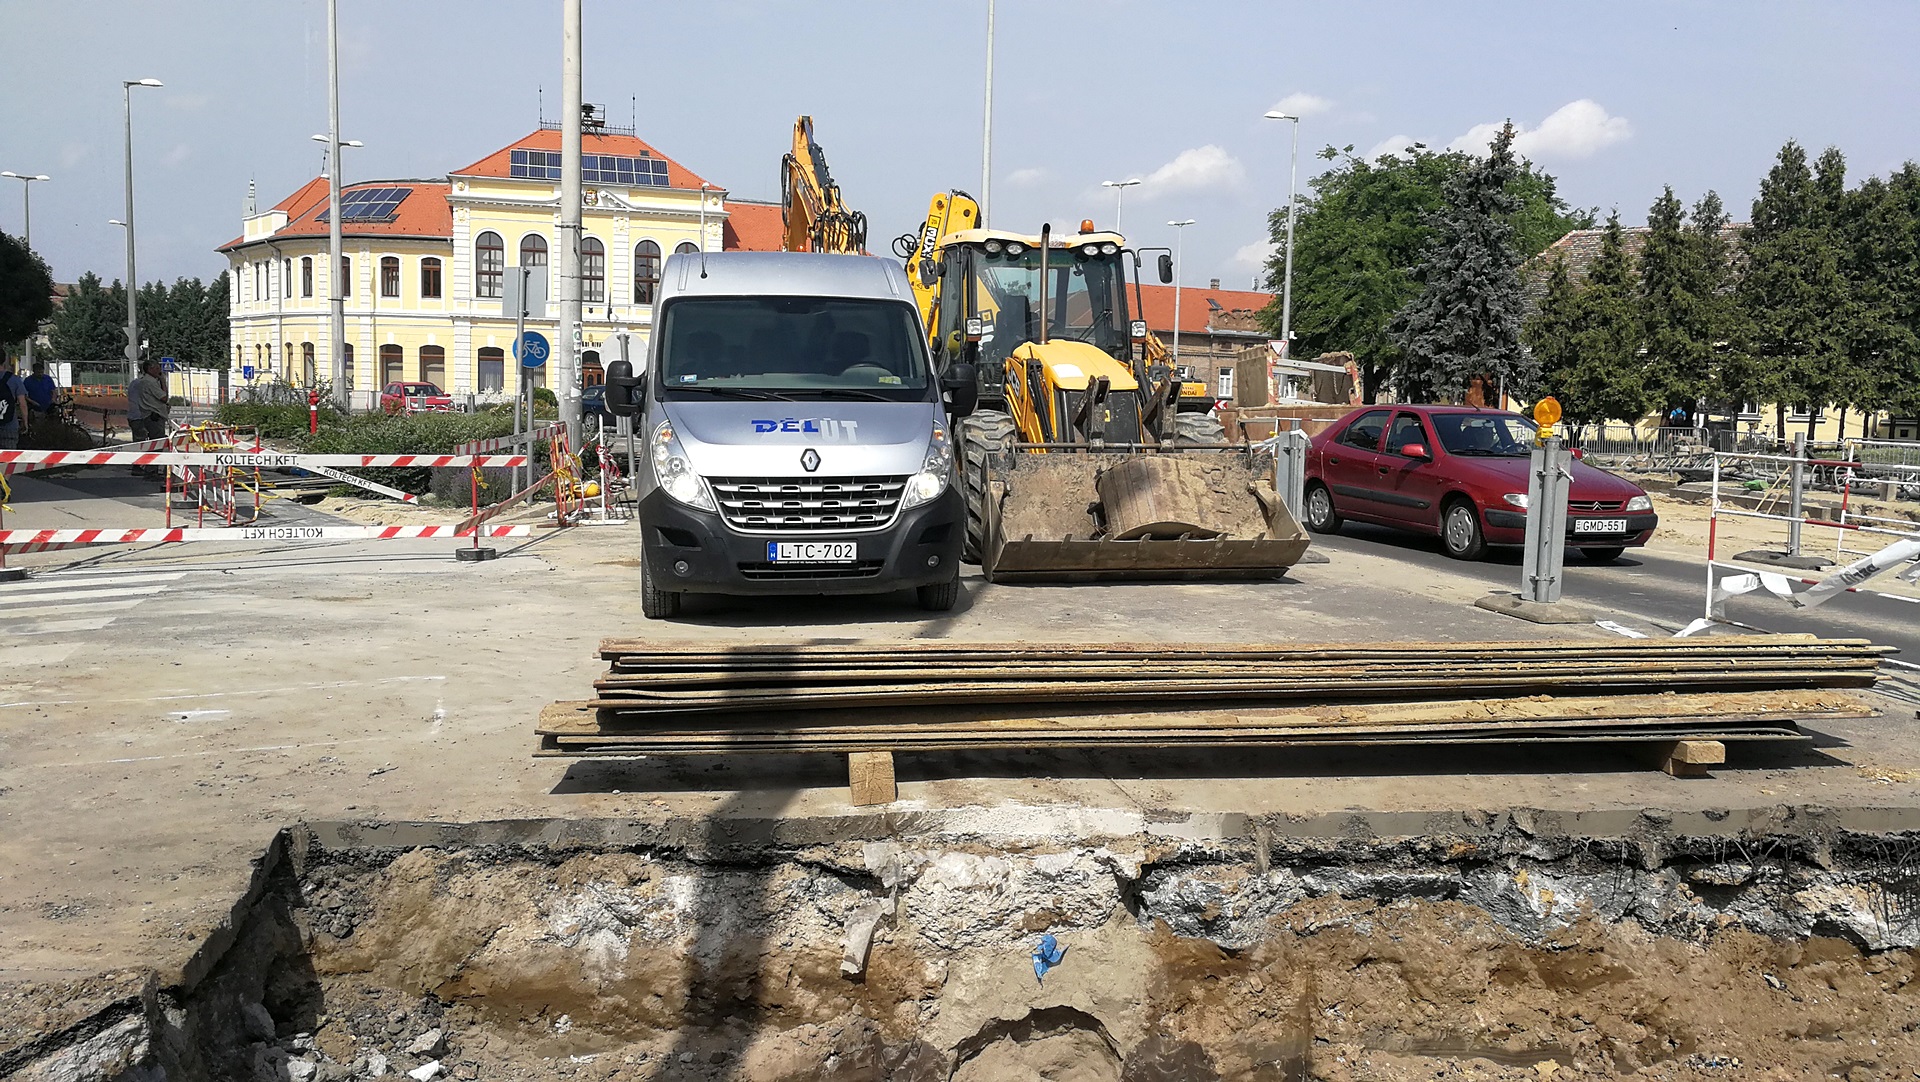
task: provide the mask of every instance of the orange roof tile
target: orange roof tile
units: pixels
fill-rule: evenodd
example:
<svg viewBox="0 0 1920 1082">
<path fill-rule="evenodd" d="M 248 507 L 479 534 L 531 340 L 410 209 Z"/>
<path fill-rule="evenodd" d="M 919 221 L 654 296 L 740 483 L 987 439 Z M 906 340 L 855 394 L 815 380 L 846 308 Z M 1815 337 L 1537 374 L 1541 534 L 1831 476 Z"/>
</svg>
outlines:
<svg viewBox="0 0 1920 1082">
<path fill-rule="evenodd" d="M 406 188 L 412 191 L 398 206 L 393 222 L 379 222 L 342 220 L 342 236 L 395 236 L 450 240 L 453 235 L 448 183 L 425 181 L 370 181 L 342 186 L 342 194 L 364 188 Z M 329 235 L 329 224 L 323 217 L 330 203 L 324 198 L 307 206 L 267 239 L 276 240 Z M 224 251 L 241 246 L 245 238 L 237 238 L 218 249 Z"/>
<path fill-rule="evenodd" d="M 782 251 L 785 235 L 782 208 L 779 204 L 728 200 L 725 205 L 729 215 L 723 231 L 723 250 L 760 251 Z"/>
<path fill-rule="evenodd" d="M 627 135 L 582 133 L 582 153 L 656 158 L 667 162 L 669 184 L 671 188 L 698 190 L 705 181 L 639 138 Z M 510 152 L 515 149 L 559 151 L 562 132 L 541 128 L 465 168 L 451 171 L 450 176 L 509 177 Z"/>
<path fill-rule="evenodd" d="M 311 180 L 270 209 L 286 212 L 290 219 L 298 216 L 317 201 L 327 201 L 329 192 L 329 182 L 327 176 L 323 175 Z"/>
<path fill-rule="evenodd" d="M 1274 302 L 1275 295 L 1262 292 L 1214 289 L 1183 286 L 1180 290 L 1180 333 L 1194 335 L 1208 333 L 1210 326 L 1217 332 L 1250 333 L 1253 325 L 1251 317 Z M 1154 332 L 1171 332 L 1174 322 L 1175 286 L 1143 283 L 1141 287 L 1141 301 L 1145 310 L 1143 315 Z M 1210 299 L 1218 303 L 1223 312 L 1217 312 L 1207 303 Z M 1223 314 L 1239 316 L 1232 320 L 1222 319 Z"/>
</svg>

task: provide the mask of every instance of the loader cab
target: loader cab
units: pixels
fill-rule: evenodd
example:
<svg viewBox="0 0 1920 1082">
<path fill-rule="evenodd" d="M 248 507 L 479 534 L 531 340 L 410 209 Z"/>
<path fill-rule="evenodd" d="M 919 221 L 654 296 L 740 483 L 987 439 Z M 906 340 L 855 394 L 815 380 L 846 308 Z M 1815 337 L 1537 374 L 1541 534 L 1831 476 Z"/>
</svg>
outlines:
<svg viewBox="0 0 1920 1082">
<path fill-rule="evenodd" d="M 1041 256 L 1037 237 L 986 230 L 969 230 L 947 237 L 939 254 L 938 274 L 944 279 L 934 320 L 935 367 L 943 371 L 955 363 L 974 363 L 980 375 L 982 400 L 998 401 L 1003 395 L 1006 361 L 1021 344 L 1040 341 L 1043 320 L 1048 341 L 1083 341 L 1126 365 L 1133 350 L 1126 290 L 1125 261 L 1131 257 L 1117 233 L 1057 234 L 1046 256 L 1046 312 L 1041 312 Z"/>
</svg>

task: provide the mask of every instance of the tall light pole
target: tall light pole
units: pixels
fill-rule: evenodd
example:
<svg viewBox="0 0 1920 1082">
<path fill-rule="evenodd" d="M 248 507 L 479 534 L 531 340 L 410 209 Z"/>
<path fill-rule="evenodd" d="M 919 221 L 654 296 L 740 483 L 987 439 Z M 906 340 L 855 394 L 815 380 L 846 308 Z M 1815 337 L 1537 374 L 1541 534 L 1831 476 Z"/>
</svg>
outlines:
<svg viewBox="0 0 1920 1082">
<path fill-rule="evenodd" d="M 979 203 L 980 219 L 979 226 L 985 228 L 988 224 L 988 215 L 990 203 L 992 130 L 994 35 L 994 0 L 988 0 L 987 9 L 986 55 L 983 128 L 983 158 L 981 192 Z"/>
<path fill-rule="evenodd" d="M 1114 232 L 1121 232 L 1121 201 L 1125 188 L 1143 183 L 1138 177 L 1122 181 L 1102 181 L 1102 186 L 1114 188 L 1116 192 L 1116 215 L 1114 227 Z"/>
<path fill-rule="evenodd" d="M 27 175 L 9 171 L 0 171 L 0 177 L 16 179 L 23 183 L 24 222 L 23 241 L 28 250 L 32 251 L 31 240 L 31 221 L 30 198 L 31 183 L 50 180 L 47 175 Z M 34 356 L 34 333 L 29 333 L 26 343 L 24 360 L 26 369 L 30 372 Z"/>
<path fill-rule="evenodd" d="M 343 259 L 340 194 L 342 168 L 341 155 L 338 61 L 337 0 L 327 0 L 327 56 L 329 128 L 327 132 L 329 192 L 329 266 L 326 271 L 329 288 L 330 327 L 329 364 L 332 375 L 332 395 L 335 408 L 343 414 L 351 409 L 352 372 L 345 359 L 344 281 L 341 271 Z"/>
<path fill-rule="evenodd" d="M 132 130 L 131 125 L 131 89 L 136 86 L 159 87 L 164 85 L 160 80 L 148 78 L 123 82 L 125 126 L 125 215 L 127 278 L 126 292 L 127 312 L 127 366 L 126 381 L 129 385 L 137 373 L 140 346 L 136 305 L 138 287 L 136 266 Z"/>
<path fill-rule="evenodd" d="M 571 445 L 578 447 L 583 418 L 579 338 L 582 316 L 582 294 L 580 274 L 583 184 L 582 161 L 583 94 L 582 87 L 582 0 L 563 0 L 563 55 L 560 208 L 554 268 L 559 288 L 558 326 L 552 353 L 560 418 L 565 424 Z"/>
<path fill-rule="evenodd" d="M 1289 121 L 1293 124 L 1286 240 L 1284 258 L 1282 331 L 1283 355 L 1291 359 L 1291 283 L 1294 240 L 1294 229 L 1297 207 L 1296 195 L 1299 117 L 1275 110 L 1266 113 L 1264 118 Z"/>
<path fill-rule="evenodd" d="M 1193 219 L 1169 221 L 1168 225 L 1177 229 L 1177 234 L 1174 265 L 1174 282 L 1176 291 L 1173 336 L 1173 363 L 1177 373 L 1179 366 L 1180 347 L 1181 281 L 1181 261 L 1185 228 L 1196 223 Z"/>
</svg>

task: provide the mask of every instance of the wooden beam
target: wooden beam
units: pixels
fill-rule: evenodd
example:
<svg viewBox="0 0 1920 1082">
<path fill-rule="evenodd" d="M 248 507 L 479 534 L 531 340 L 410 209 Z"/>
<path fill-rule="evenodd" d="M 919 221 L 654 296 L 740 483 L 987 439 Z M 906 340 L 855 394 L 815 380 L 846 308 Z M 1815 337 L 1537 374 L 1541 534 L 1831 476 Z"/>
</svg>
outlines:
<svg viewBox="0 0 1920 1082">
<path fill-rule="evenodd" d="M 866 806 L 892 803 L 898 798 L 893 753 L 886 751 L 849 752 L 848 759 L 851 803 L 857 806 Z"/>
<path fill-rule="evenodd" d="M 1694 777 L 1709 776 L 1709 766 L 1723 764 L 1726 760 L 1725 743 L 1719 740 L 1685 739 L 1669 743 L 1652 745 L 1652 753 L 1657 766 L 1667 774 L 1678 777 Z"/>
</svg>

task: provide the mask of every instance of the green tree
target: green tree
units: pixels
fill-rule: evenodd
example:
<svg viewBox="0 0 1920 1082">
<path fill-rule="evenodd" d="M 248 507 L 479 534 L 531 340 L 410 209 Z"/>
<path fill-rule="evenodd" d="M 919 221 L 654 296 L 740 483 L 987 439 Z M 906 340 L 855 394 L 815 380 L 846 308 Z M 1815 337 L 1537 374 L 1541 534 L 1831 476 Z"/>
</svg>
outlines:
<svg viewBox="0 0 1920 1082">
<path fill-rule="evenodd" d="M 1844 435 L 1848 410 L 1861 412 L 1864 432 L 1869 419 L 1895 400 L 1920 377 L 1920 342 L 1916 342 L 1916 310 L 1920 305 L 1920 225 L 1911 188 L 1920 180 L 1920 169 L 1910 163 L 1886 181 L 1874 176 L 1840 198 L 1834 227 L 1841 250 L 1841 271 L 1845 278 L 1850 302 L 1846 335 L 1847 363 L 1833 381 L 1832 397 L 1841 410 L 1840 427 Z"/>
<path fill-rule="evenodd" d="M 1810 436 L 1814 412 L 1833 401 L 1840 373 L 1847 362 L 1854 318 L 1834 228 L 1837 212 L 1834 191 L 1844 191 L 1844 161 L 1835 150 L 1822 156 L 1819 178 L 1808 168 L 1804 149 L 1789 140 L 1759 188 L 1743 250 L 1747 262 L 1737 292 L 1749 338 L 1750 363 L 1741 367 L 1741 385 L 1728 388 L 1735 397 L 1776 402 L 1776 429 L 1785 435 L 1785 407 L 1790 404 L 1808 409 Z"/>
<path fill-rule="evenodd" d="M 0 349 L 25 342 L 52 313 L 52 279 L 46 263 L 22 242 L 7 234 L 0 233 Z"/>
<path fill-rule="evenodd" d="M 1341 350 L 1353 352 L 1359 365 L 1365 401 L 1374 401 L 1402 356 L 1387 330 L 1390 320 L 1420 292 L 1412 273 L 1434 238 L 1433 217 L 1443 208 L 1448 178 L 1473 164 L 1472 156 L 1459 152 L 1433 152 L 1418 144 L 1406 152 L 1366 160 L 1352 156 L 1353 147 L 1323 149 L 1318 156 L 1337 165 L 1309 182 L 1312 191 L 1303 198 L 1295 232 L 1293 332 L 1296 356 Z M 1520 253 L 1531 256 L 1571 229 L 1592 225 L 1592 212 L 1570 210 L 1557 196 L 1553 178 L 1522 162 L 1509 183 L 1519 207 L 1512 216 Z M 1270 229 L 1277 251 L 1285 241 L 1286 209 L 1282 207 L 1270 214 Z M 1283 250 L 1268 262 L 1267 286 L 1278 294 L 1282 286 Z M 1281 314 L 1279 299 L 1261 314 L 1266 333 L 1279 337 Z"/>
<path fill-rule="evenodd" d="M 1406 356 L 1397 383 L 1410 401 L 1459 401 L 1474 377 L 1488 376 L 1515 394 L 1530 395 L 1539 381 L 1539 370 L 1520 342 L 1523 301 L 1513 219 L 1521 203 L 1507 188 L 1518 172 L 1512 149 L 1514 130 L 1509 122 L 1493 140 L 1489 154 L 1453 174 L 1447 181 L 1444 206 L 1433 218 L 1434 237 L 1415 273 L 1421 291 L 1395 316 L 1388 333 Z"/>
<path fill-rule="evenodd" d="M 1579 348 L 1577 339 L 1580 303 L 1579 290 L 1573 283 L 1564 255 L 1556 255 L 1550 270 L 1545 292 L 1534 314 L 1523 326 L 1522 340 L 1542 370 L 1545 383 L 1549 389 L 1559 386 L 1564 374 L 1572 373 L 1579 365 Z"/>
<path fill-rule="evenodd" d="M 1679 408 L 1691 416 L 1698 402 L 1712 391 L 1716 362 L 1734 339 L 1731 298 L 1731 264 L 1724 234 L 1727 219 L 1716 193 L 1709 191 L 1696 205 L 1690 222 L 1669 185 L 1649 210 L 1649 234 L 1639 256 L 1639 298 L 1643 321 L 1647 387 L 1662 417 Z"/>
<path fill-rule="evenodd" d="M 1573 305 L 1570 348 L 1564 351 L 1562 367 L 1545 372 L 1544 387 L 1560 400 L 1568 423 L 1580 425 L 1616 420 L 1637 423 L 1658 399 L 1648 382 L 1648 363 L 1642 353 L 1643 330 L 1638 281 L 1625 248 L 1617 211 L 1607 221 L 1599 252 Z"/>
<path fill-rule="evenodd" d="M 125 290 L 117 279 L 110 287 L 103 286 L 97 275 L 87 271 L 72 288 L 55 316 L 49 332 L 49 347 L 56 358 L 71 361 L 104 361 L 124 358 L 126 342 L 125 327 Z"/>
</svg>

